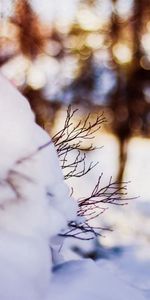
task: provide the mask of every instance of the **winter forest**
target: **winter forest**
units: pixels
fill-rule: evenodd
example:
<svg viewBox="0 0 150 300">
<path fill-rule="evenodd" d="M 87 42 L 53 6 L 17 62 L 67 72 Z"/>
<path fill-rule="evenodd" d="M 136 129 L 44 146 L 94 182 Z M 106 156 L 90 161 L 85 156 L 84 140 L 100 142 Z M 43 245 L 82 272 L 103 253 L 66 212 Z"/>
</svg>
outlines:
<svg viewBox="0 0 150 300">
<path fill-rule="evenodd" d="M 149 187 L 150 173 L 150 0 L 0 0 L 0 300 L 150 300 L 150 191 Z"/>
</svg>

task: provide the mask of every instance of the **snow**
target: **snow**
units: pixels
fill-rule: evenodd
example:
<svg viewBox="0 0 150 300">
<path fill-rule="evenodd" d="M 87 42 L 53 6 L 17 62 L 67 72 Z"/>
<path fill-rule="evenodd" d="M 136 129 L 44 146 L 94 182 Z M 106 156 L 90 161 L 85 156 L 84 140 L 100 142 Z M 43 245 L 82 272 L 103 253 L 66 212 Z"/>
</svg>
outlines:
<svg viewBox="0 0 150 300">
<path fill-rule="evenodd" d="M 74 199 L 70 198 L 68 188 L 64 182 L 63 177 L 55 149 L 47 133 L 36 124 L 34 116 L 27 101 L 6 78 L 0 74 L 0 143 L 1 147 L 0 164 L 0 271 L 0 300 L 46 300 L 51 299 L 60 300 L 72 300 L 76 299 L 83 300 L 121 300 L 130 299 L 142 300 L 147 298 L 137 287 L 133 287 L 130 280 L 118 270 L 121 268 L 125 269 L 119 261 L 112 263 L 108 261 L 101 260 L 96 263 L 91 260 L 82 259 L 65 261 L 65 257 L 61 257 L 62 238 L 58 238 L 58 234 L 67 227 L 68 221 L 75 220 L 77 211 L 77 205 Z M 42 149 L 38 147 L 48 144 Z M 148 296 L 149 290 L 146 291 Z"/>
<path fill-rule="evenodd" d="M 126 281 L 131 282 L 134 286 L 139 288 L 150 295 L 150 260 L 149 245 L 146 246 L 148 247 L 142 247 L 134 246 L 125 248 L 123 253 L 121 257 L 115 258 L 115 262 L 116 266 L 120 269 L 123 277 Z"/>
<path fill-rule="evenodd" d="M 26 99 L 0 74 L 0 143 L 1 147 L 0 164 L 0 187 L 1 191 L 0 198 L 0 263 L 1 267 L 0 276 L 0 299 L 12 299 L 16 300 L 23 299 L 28 299 L 33 300 L 44 299 L 50 280 L 51 258 L 49 244 L 52 246 L 51 239 L 67 226 L 67 222 L 76 217 L 76 211 L 77 207 L 74 200 L 69 197 L 69 191 L 64 182 L 55 149 L 48 135 L 34 122 L 34 116 Z M 37 152 L 37 149 L 50 141 L 50 145 Z M 11 187 L 15 187 L 19 196 L 17 197 L 15 190 Z M 21 288 L 16 290 L 16 285 Z M 46 195 L 49 191 L 50 196 Z"/>
<path fill-rule="evenodd" d="M 32 228 L 38 232 L 42 226 L 48 236 L 52 236 L 57 233 L 66 226 L 68 220 L 76 218 L 76 206 L 75 201 L 72 201 L 69 196 L 69 191 L 63 180 L 63 176 L 60 170 L 57 156 L 54 147 L 52 143 L 47 147 L 36 153 L 37 148 L 51 141 L 50 140 L 49 136 L 35 123 L 33 114 L 26 99 L 3 77 L 1 75 L 0 80 L 1 89 L 0 94 L 0 136 L 1 150 L 0 163 L 1 167 L 0 172 L 0 177 L 2 181 L 7 177 L 10 170 L 21 173 L 20 179 L 16 172 L 13 176 L 13 180 L 17 180 L 18 187 L 21 193 L 21 197 L 26 199 L 28 201 L 21 201 L 13 205 L 9 205 L 6 210 L 1 211 L 0 225 L 2 226 L 9 227 L 9 220 L 11 220 L 11 226 L 7 229 L 12 230 L 14 224 L 16 231 L 21 230 L 21 224 L 23 224 L 22 228 L 24 232 L 28 230 L 28 234 L 32 232 Z M 0 204 L 5 206 L 9 199 L 4 202 L 3 193 L 0 197 Z M 22 163 L 18 164 L 16 162 L 26 157 L 30 159 L 25 159 Z M 49 191 L 51 195 L 50 204 L 47 195 Z M 25 221 L 21 222 L 28 217 L 28 223 L 25 227 Z M 26 180 L 22 177 L 25 176 L 29 178 L 31 180 Z"/>
<path fill-rule="evenodd" d="M 53 286 L 52 287 L 52 291 L 55 300 L 67 299 L 76 300 L 76 299 L 99 300 L 128 300 L 126 299 L 144 300 L 144 296 L 141 295 L 139 291 L 131 286 L 124 281 L 122 279 L 114 265 L 103 260 L 100 260 L 97 264 L 91 260 L 87 259 L 85 260 L 77 261 L 73 261 L 63 264 L 57 269 L 56 273 L 52 279 Z"/>
</svg>

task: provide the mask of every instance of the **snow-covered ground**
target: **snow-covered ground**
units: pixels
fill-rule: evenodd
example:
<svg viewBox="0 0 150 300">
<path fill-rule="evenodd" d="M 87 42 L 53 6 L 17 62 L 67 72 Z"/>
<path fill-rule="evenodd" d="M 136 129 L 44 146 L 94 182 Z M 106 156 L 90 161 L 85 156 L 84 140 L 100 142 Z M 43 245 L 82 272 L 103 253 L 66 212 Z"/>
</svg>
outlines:
<svg viewBox="0 0 150 300">
<path fill-rule="evenodd" d="M 70 260 L 62 246 L 62 239 L 57 239 L 58 234 L 67 227 L 68 221 L 76 219 L 77 206 L 69 195 L 69 191 L 63 179 L 55 149 L 48 135 L 35 122 L 27 100 L 0 74 L 0 142 L 1 146 L 0 165 L 0 263 L 0 300 L 44 300 L 53 299 L 72 300 L 76 299 L 83 300 L 141 300 L 148 299 L 150 289 L 148 277 L 149 269 L 148 264 L 149 256 L 144 253 L 143 259 L 139 260 L 138 253 L 140 242 L 135 244 L 135 231 L 133 235 L 133 251 L 129 246 L 119 258 L 112 256 L 112 260 L 99 260 L 95 262 L 88 259 L 81 259 L 78 255 L 73 261 L 70 251 Z M 89 187 L 94 183 L 95 177 L 93 176 L 86 181 Z M 78 190 L 81 196 L 82 190 L 78 185 Z M 112 171 L 109 163 L 109 170 Z M 116 212 L 112 213 L 115 217 Z M 144 252 L 146 248 L 144 243 Z"/>
<path fill-rule="evenodd" d="M 96 222 L 97 225 L 108 225 L 113 228 L 113 232 L 106 232 L 103 237 L 100 238 L 100 244 L 106 248 L 106 253 L 109 253 L 109 260 L 114 263 L 125 280 L 134 286 L 142 289 L 145 296 L 148 300 L 150 296 L 150 191 L 149 187 L 150 169 L 150 141 L 147 139 L 137 138 L 133 138 L 128 147 L 128 163 L 125 172 L 125 181 L 131 181 L 128 187 L 129 196 L 134 197 L 140 196 L 136 199 L 128 202 L 128 206 L 120 207 L 110 207 Z M 80 183 L 80 189 L 79 186 L 78 180 L 70 183 L 74 186 L 74 194 L 78 197 L 89 193 L 97 178 L 100 172 L 104 173 L 102 184 L 107 184 L 109 177 L 112 176 L 115 178 L 118 165 L 118 144 L 115 137 L 102 131 L 102 132 L 96 139 L 96 144 L 99 146 L 104 145 L 102 149 L 90 154 L 88 158 L 89 161 L 94 160 L 99 161 L 100 165 Z M 85 243 L 85 247 L 89 253 L 93 248 L 88 248 Z M 114 251 L 111 250 L 116 249 L 116 255 Z M 84 247 L 80 245 L 79 247 Z"/>
</svg>

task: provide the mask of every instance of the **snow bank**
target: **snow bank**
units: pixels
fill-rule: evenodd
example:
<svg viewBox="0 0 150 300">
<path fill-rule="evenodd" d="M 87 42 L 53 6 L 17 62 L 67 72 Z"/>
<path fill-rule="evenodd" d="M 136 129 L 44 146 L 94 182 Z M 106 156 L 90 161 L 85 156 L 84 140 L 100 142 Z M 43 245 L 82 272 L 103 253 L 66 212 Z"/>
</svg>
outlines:
<svg viewBox="0 0 150 300">
<path fill-rule="evenodd" d="M 34 116 L 26 99 L 0 74 L 0 143 L 1 147 L 0 152 L 0 263 L 1 267 L 0 274 L 0 299 L 27 300 L 33 300 L 44 299 L 49 288 L 51 263 L 49 244 L 51 245 L 51 239 L 67 226 L 68 221 L 76 218 L 76 204 L 69 196 L 69 192 L 64 182 L 55 149 L 48 135 L 34 122 Z M 48 143 L 50 144 L 39 151 L 40 147 Z"/>
<path fill-rule="evenodd" d="M 37 235 L 42 226 L 48 236 L 52 236 L 57 233 L 62 228 L 66 227 L 67 221 L 76 217 L 76 205 L 69 197 L 69 192 L 67 187 L 64 183 L 62 174 L 60 170 L 57 156 L 54 147 L 52 143 L 40 151 L 36 153 L 37 148 L 51 141 L 49 137 L 35 122 L 33 114 L 27 101 L 5 78 L 0 75 L 0 142 L 1 146 L 0 165 L 0 177 L 1 181 L 5 180 L 12 169 L 15 173 L 11 172 L 10 176 L 16 184 L 22 199 L 27 201 L 15 201 L 15 196 L 8 185 L 8 192 L 3 184 L 3 192 L 0 197 L 0 205 L 8 208 L 0 211 L 0 226 L 12 230 L 21 231 L 28 231 L 28 235 L 32 233 L 32 228 L 37 231 Z M 30 159 L 25 159 L 22 163 L 16 164 L 17 161 L 27 157 Z M 51 195 L 48 200 L 47 192 Z M 17 173 L 21 173 L 20 177 Z M 25 220 L 28 220 L 27 225 Z M 26 176 L 29 180 L 25 179 Z"/>
<path fill-rule="evenodd" d="M 68 221 L 76 218 L 77 205 L 69 196 L 69 191 L 63 180 L 63 176 L 60 169 L 58 159 L 54 147 L 45 131 L 40 128 L 35 122 L 34 117 L 27 100 L 0 74 L 0 147 L 0 267 L 0 299 L 3 300 L 60 300 L 124 300 L 128 299 L 137 300 L 144 300 L 138 290 L 133 288 L 125 283 L 117 274 L 114 268 L 107 264 L 99 263 L 98 265 L 90 260 L 70 261 L 62 264 L 58 266 L 52 271 L 53 262 L 52 261 L 50 247 L 58 248 L 57 241 L 55 246 L 53 242 L 60 231 L 66 228 Z M 47 144 L 47 147 L 40 147 Z"/>
</svg>

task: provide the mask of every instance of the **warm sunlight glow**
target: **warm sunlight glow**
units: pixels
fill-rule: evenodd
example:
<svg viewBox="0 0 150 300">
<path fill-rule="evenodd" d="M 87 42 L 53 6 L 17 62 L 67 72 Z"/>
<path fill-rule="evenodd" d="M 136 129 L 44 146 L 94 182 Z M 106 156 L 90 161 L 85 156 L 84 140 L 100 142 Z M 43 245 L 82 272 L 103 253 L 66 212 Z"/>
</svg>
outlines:
<svg viewBox="0 0 150 300">
<path fill-rule="evenodd" d="M 98 30 L 101 26 L 102 25 L 101 20 L 99 17 L 90 10 L 86 8 L 84 9 L 82 9 L 78 12 L 77 19 L 80 25 L 84 30 L 88 30 L 90 31 L 94 30 Z"/>
<path fill-rule="evenodd" d="M 19 86 L 23 85 L 25 81 L 26 73 L 28 69 L 30 63 L 28 59 L 21 55 L 18 55 L 17 57 L 11 60 L 7 63 L 2 66 L 1 69 L 4 75 L 10 79 L 15 85 L 19 87 Z"/>
<path fill-rule="evenodd" d="M 149 53 L 150 55 L 150 33 L 145 33 L 142 37 L 141 41 L 142 45 L 142 46 L 148 55 Z"/>
<path fill-rule="evenodd" d="M 129 48 L 126 44 L 120 43 L 116 43 L 118 44 L 114 45 L 113 49 L 113 53 L 117 60 L 120 64 L 126 64 L 131 62 L 132 58 L 132 53 L 131 48 Z"/>
<path fill-rule="evenodd" d="M 15 25 L 10 22 L 2 22 L 4 21 L 0 22 L 0 38 L 6 38 L 6 39 L 8 38 L 12 40 L 14 39 L 17 33 L 17 27 Z"/>
<path fill-rule="evenodd" d="M 45 74 L 39 70 L 36 66 L 32 66 L 29 71 L 28 74 L 27 81 L 30 86 L 34 89 L 39 89 L 43 87 L 46 83 L 46 81 Z"/>
<path fill-rule="evenodd" d="M 104 44 L 104 35 L 101 35 L 97 33 L 90 33 L 87 37 L 86 41 L 86 45 L 94 49 L 98 49 L 102 47 Z"/>
</svg>

